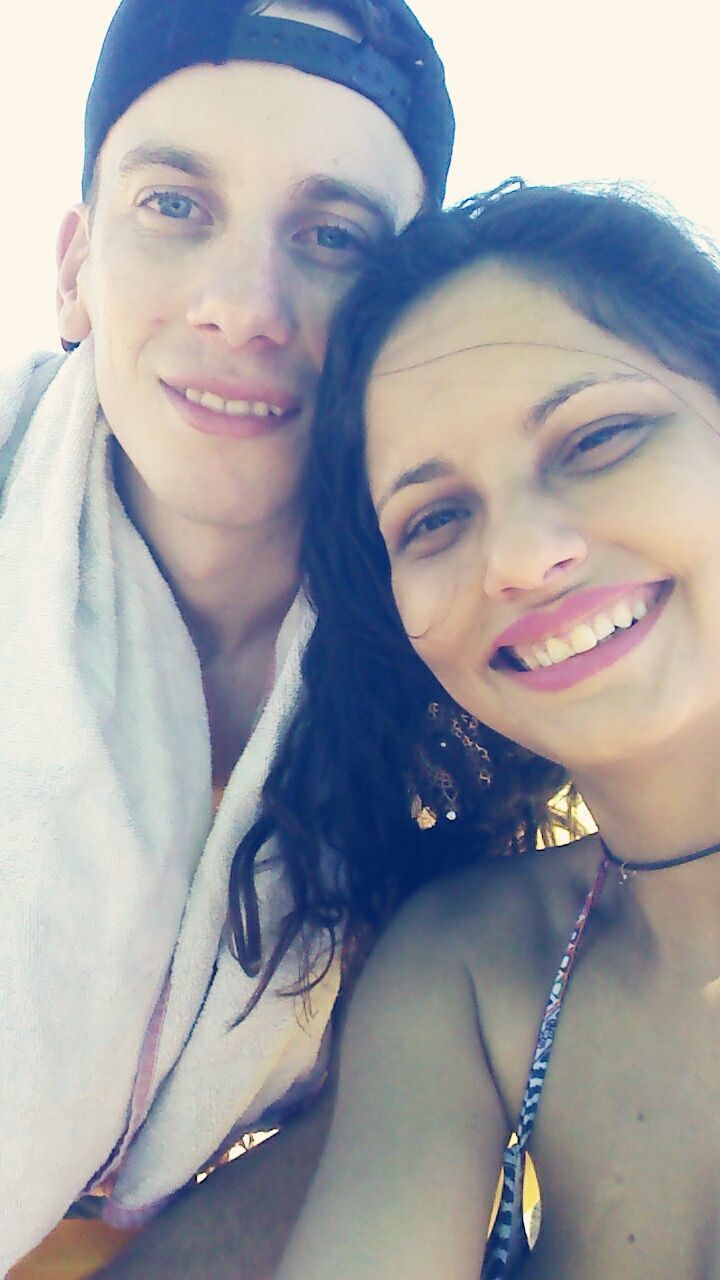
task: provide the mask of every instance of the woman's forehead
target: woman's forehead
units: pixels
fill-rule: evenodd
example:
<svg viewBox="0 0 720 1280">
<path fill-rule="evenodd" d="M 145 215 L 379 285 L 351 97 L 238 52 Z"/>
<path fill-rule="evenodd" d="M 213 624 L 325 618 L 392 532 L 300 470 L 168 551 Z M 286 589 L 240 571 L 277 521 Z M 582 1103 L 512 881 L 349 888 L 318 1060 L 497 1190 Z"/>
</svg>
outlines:
<svg viewBox="0 0 720 1280">
<path fill-rule="evenodd" d="M 422 367 L 456 354 L 504 345 L 592 351 L 601 356 L 610 356 L 633 350 L 627 343 L 597 326 L 569 304 L 558 287 L 549 282 L 540 282 L 512 266 L 493 260 L 471 265 L 442 283 L 437 290 L 417 302 L 394 329 L 375 362 L 373 377 L 380 378 L 399 371 Z"/>
<path fill-rule="evenodd" d="M 717 417 L 717 398 L 712 388 L 682 369 L 682 358 L 667 363 L 647 349 L 595 324 L 570 304 L 557 284 L 535 278 L 515 265 L 498 260 L 487 260 L 467 266 L 413 305 L 391 333 L 373 365 L 368 390 L 368 413 L 384 404 L 392 409 L 409 395 L 442 398 L 452 386 L 465 392 L 505 388 L 520 392 L 526 380 L 528 392 L 569 379 L 609 381 L 642 376 L 656 381 L 714 421 Z"/>
<path fill-rule="evenodd" d="M 470 421 L 476 427 L 514 422 L 531 434 L 555 412 L 604 412 L 610 402 L 620 412 L 638 388 L 668 407 L 668 396 L 720 430 L 720 403 L 711 387 L 666 365 L 656 355 L 593 323 L 567 301 L 558 287 L 532 278 L 516 268 L 497 261 L 488 261 L 466 268 L 416 304 L 390 336 L 373 367 L 366 400 L 367 456 L 371 477 L 406 453 L 422 453 L 434 440 L 441 444 Z"/>
</svg>

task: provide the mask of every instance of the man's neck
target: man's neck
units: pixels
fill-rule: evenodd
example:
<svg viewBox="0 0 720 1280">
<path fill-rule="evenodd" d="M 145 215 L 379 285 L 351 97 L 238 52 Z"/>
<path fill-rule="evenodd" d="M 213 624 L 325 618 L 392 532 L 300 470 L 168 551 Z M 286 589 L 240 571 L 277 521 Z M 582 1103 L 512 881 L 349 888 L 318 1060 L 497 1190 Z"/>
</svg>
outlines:
<svg viewBox="0 0 720 1280">
<path fill-rule="evenodd" d="M 247 527 L 227 528 L 194 521 L 158 505 L 145 493 L 123 490 L 122 495 L 128 513 L 148 545 L 173 594 L 196 647 L 203 668 L 215 662 L 232 662 L 247 649 L 273 642 L 298 588 L 298 565 L 299 521 L 296 512 L 285 512 Z"/>
</svg>

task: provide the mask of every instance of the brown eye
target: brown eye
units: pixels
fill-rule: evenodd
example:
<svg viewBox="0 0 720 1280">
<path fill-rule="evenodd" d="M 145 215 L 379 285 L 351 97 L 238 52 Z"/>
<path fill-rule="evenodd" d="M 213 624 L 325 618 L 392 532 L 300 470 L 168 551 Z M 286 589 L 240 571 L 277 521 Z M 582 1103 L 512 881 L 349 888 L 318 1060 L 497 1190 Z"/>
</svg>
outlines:
<svg viewBox="0 0 720 1280">
<path fill-rule="evenodd" d="M 423 514 L 406 528 L 402 541 L 403 547 L 422 540 L 433 546 L 440 544 L 447 545 L 452 539 L 460 526 L 469 518 L 470 512 L 467 506 L 455 504 L 445 504 Z"/>
<path fill-rule="evenodd" d="M 632 454 L 648 435 L 656 420 L 635 416 L 604 421 L 572 435 L 560 450 L 556 462 L 575 473 L 590 473 L 611 465 Z"/>
</svg>

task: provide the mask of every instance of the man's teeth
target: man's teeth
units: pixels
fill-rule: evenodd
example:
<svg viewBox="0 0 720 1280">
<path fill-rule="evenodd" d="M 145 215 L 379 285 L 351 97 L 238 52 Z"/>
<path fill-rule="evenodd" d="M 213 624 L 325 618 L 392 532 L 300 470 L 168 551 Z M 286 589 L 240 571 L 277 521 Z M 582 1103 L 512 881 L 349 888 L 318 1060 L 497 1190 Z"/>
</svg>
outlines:
<svg viewBox="0 0 720 1280">
<path fill-rule="evenodd" d="M 185 398 L 192 403 L 217 412 L 239 417 L 252 417 L 263 418 L 283 416 L 283 410 L 279 407 L 262 402 L 251 402 L 243 400 L 226 400 L 211 392 L 202 392 L 188 387 L 185 391 Z"/>
<path fill-rule="evenodd" d="M 641 598 L 631 601 L 620 601 L 606 611 L 602 611 L 592 619 L 579 623 L 568 634 L 548 637 L 545 641 L 529 646 L 514 646 L 512 651 L 525 667 L 531 670 L 549 667 L 562 662 L 575 655 L 588 652 L 613 635 L 615 631 L 629 628 L 633 623 L 643 618 L 648 611 L 648 604 Z"/>
</svg>

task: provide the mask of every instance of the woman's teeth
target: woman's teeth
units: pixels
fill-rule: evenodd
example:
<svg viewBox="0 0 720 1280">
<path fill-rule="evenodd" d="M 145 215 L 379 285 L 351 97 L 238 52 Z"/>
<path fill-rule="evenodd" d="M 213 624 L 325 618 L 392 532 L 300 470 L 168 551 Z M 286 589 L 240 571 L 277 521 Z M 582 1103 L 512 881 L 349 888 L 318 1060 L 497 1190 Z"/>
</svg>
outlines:
<svg viewBox="0 0 720 1280">
<path fill-rule="evenodd" d="M 601 612 L 593 618 L 578 624 L 569 632 L 560 636 L 553 636 L 531 646 L 514 646 L 509 651 L 527 670 L 534 670 L 559 664 L 573 656 L 588 652 L 612 636 L 616 630 L 625 630 L 644 617 L 648 611 L 648 605 L 644 599 L 639 598 L 632 601 L 620 601 L 609 610 Z"/>
<path fill-rule="evenodd" d="M 262 402 L 252 402 L 241 400 L 226 400 L 211 392 L 201 392 L 188 387 L 185 391 L 185 398 L 192 403 L 217 412 L 239 417 L 252 417 L 263 418 L 283 416 L 283 410 L 275 406 Z"/>
</svg>

